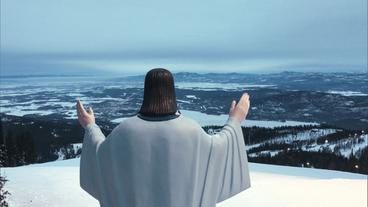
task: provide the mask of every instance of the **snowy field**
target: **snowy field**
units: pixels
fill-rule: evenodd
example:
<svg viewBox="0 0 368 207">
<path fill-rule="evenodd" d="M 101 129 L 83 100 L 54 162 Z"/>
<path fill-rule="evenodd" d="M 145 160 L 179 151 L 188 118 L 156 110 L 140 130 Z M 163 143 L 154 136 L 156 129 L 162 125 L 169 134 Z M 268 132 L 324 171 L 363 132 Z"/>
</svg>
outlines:
<svg viewBox="0 0 368 207">
<path fill-rule="evenodd" d="M 275 85 L 255 84 L 250 84 L 230 83 L 224 83 L 204 82 L 176 82 L 175 85 L 177 88 L 184 89 L 202 90 L 207 91 L 211 91 L 222 90 L 226 91 L 237 90 L 245 90 L 243 89 L 249 90 L 253 90 L 259 88 L 272 88 L 276 87 Z"/>
<path fill-rule="evenodd" d="M 326 93 L 337 94 L 344 96 L 368 96 L 368 94 L 360 92 L 354 91 L 344 91 L 328 90 L 330 91 L 326 91 L 328 92 Z"/>
<path fill-rule="evenodd" d="M 363 175 L 343 172 L 304 168 L 288 167 L 250 163 L 251 188 L 233 197 L 218 204 L 218 207 L 302 207 L 329 207 L 367 207 L 367 176 Z M 79 158 L 69 160 L 59 161 L 12 168 L 4 168 L 0 171 L 10 180 L 6 183 L 5 188 L 12 194 L 8 200 L 11 207 L 77 207 L 81 206 L 98 207 L 99 205 L 97 200 L 90 196 L 79 187 Z"/>
<path fill-rule="evenodd" d="M 228 118 L 228 114 L 218 115 L 214 115 L 206 114 L 201 112 L 188 110 L 180 110 L 181 114 L 186 117 L 196 120 L 201 126 L 207 126 L 212 125 L 223 126 Z M 319 125 L 318 123 L 312 122 L 287 121 L 280 121 L 258 120 L 252 120 L 246 119 L 248 120 L 243 121 L 241 125 L 245 127 L 250 127 L 255 126 L 262 127 L 266 127 L 270 128 L 284 126 L 290 126 L 311 125 Z M 126 119 L 127 118 L 118 118 L 110 121 L 114 123 L 119 123 Z"/>
</svg>

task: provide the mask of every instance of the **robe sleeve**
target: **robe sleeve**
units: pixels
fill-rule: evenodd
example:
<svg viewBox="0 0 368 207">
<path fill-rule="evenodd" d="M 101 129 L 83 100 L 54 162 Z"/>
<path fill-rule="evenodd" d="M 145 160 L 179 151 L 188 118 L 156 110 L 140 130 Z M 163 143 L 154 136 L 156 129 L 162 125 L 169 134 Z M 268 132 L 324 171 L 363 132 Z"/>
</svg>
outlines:
<svg viewBox="0 0 368 207">
<path fill-rule="evenodd" d="M 206 187 L 210 189 L 211 193 L 217 195 L 216 201 L 220 202 L 233 196 L 250 187 L 250 180 L 247 155 L 245 145 L 244 139 L 240 123 L 235 119 L 230 116 L 226 123 L 220 132 L 211 136 L 211 149 L 207 172 Z"/>
<path fill-rule="evenodd" d="M 100 174 L 97 157 L 97 152 L 100 145 L 106 138 L 100 129 L 97 124 L 88 124 L 85 128 L 84 141 L 83 139 L 82 152 L 80 162 L 80 185 L 82 189 L 83 189 L 99 201 L 100 195 Z"/>
</svg>

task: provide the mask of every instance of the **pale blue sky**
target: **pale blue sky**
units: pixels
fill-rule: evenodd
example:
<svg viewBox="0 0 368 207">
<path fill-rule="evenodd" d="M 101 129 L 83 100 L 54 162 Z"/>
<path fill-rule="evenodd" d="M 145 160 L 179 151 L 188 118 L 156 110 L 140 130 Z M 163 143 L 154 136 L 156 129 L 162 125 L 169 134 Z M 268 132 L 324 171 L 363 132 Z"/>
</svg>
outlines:
<svg viewBox="0 0 368 207">
<path fill-rule="evenodd" d="M 125 1 L 59 0 L 61 1 L 41 0 L 24 1 L 20 0 L 1 0 L 1 67 L 3 74 L 32 73 L 57 73 L 75 71 L 83 73 L 90 71 L 113 71 L 123 73 L 143 73 L 153 67 L 164 67 L 174 71 L 223 72 L 268 72 L 288 70 L 305 71 L 350 71 L 363 72 L 367 67 L 367 0 L 248 0 L 198 1 L 191 0 L 183 1 Z"/>
</svg>

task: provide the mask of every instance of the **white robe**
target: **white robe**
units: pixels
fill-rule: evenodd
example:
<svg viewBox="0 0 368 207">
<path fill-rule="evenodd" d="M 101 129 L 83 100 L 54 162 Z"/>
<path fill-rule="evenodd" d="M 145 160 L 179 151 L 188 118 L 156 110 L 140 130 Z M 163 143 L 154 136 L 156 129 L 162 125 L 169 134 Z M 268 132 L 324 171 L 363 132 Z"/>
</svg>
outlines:
<svg viewBox="0 0 368 207">
<path fill-rule="evenodd" d="M 145 120 L 137 116 L 131 117 L 120 123 L 106 138 L 96 124 L 90 124 L 86 127 L 80 164 L 80 184 L 82 188 L 99 201 L 102 207 L 214 207 L 216 203 L 224 200 L 250 187 L 250 181 L 247 156 L 240 123 L 233 118 L 229 118 L 220 132 L 214 135 L 208 135 L 196 121 L 182 115 L 171 120 L 151 121 Z"/>
</svg>

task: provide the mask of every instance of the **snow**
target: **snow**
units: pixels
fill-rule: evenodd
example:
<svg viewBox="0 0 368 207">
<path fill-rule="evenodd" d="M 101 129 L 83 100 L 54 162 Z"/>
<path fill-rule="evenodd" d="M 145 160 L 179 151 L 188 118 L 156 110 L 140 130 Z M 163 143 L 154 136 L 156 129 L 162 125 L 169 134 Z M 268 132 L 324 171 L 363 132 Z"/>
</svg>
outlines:
<svg viewBox="0 0 368 207">
<path fill-rule="evenodd" d="M 78 150 L 82 148 L 82 143 L 74 143 L 72 144 L 71 144 L 75 153 L 77 153 Z"/>
<path fill-rule="evenodd" d="M 197 121 L 201 126 L 205 126 L 214 125 L 223 126 L 228 118 L 228 114 L 218 115 L 211 115 L 196 111 L 186 110 L 180 110 L 181 114 L 185 116 L 193 119 Z M 282 126 L 290 126 L 311 125 L 318 125 L 317 123 L 313 122 L 309 122 L 287 121 L 283 121 L 285 122 L 279 121 L 257 120 L 248 120 L 248 119 L 242 122 L 242 126 L 249 127 L 256 126 L 261 127 L 265 127 L 270 128 Z M 126 119 L 126 117 L 122 117 L 124 118 L 119 118 L 111 120 L 111 122 L 115 123 L 119 123 Z"/>
<path fill-rule="evenodd" d="M 199 122 L 200 125 L 203 126 L 213 125 L 217 125 L 221 126 L 225 124 L 226 120 L 228 119 L 228 115 L 227 114 L 217 115 L 211 115 L 196 111 L 184 110 L 180 110 L 183 115 L 190 118 L 194 119 Z M 242 122 L 242 126 L 249 127 L 255 126 L 273 128 L 273 127 L 284 126 L 289 126 L 308 125 L 319 125 L 316 123 L 307 122 L 289 121 L 284 121 L 286 122 L 279 121 L 257 120 L 250 120 L 248 119 Z"/>
<path fill-rule="evenodd" d="M 7 107 L 1 106 L 1 111 L 2 113 L 6 113 L 8 115 L 18 116 L 22 116 L 31 114 L 35 114 L 42 115 L 42 116 L 49 115 L 53 113 L 52 111 L 42 110 L 38 110 L 34 109 L 39 107 L 37 106 L 36 106 L 32 104 L 33 105 L 25 106 L 11 106 Z"/>
<path fill-rule="evenodd" d="M 66 156 L 66 149 L 68 153 L 79 154 L 75 157 L 80 157 L 80 153 L 78 153 L 78 150 L 82 149 L 82 143 L 72 143 L 74 144 L 70 144 L 70 147 L 72 148 L 66 148 L 68 149 L 62 148 L 58 148 L 60 149 L 54 152 L 58 157 L 58 161 L 67 159 Z"/>
<path fill-rule="evenodd" d="M 262 156 L 270 154 L 271 158 L 272 157 L 283 151 L 283 150 L 265 150 L 263 151 L 251 153 L 247 154 L 251 157 L 255 157 Z"/>
<path fill-rule="evenodd" d="M 362 93 L 363 92 L 349 91 L 344 91 L 328 90 L 330 91 L 326 91 L 328 92 L 326 93 L 337 94 L 344 96 L 368 96 L 368 94 Z"/>
<path fill-rule="evenodd" d="M 121 118 L 117 118 L 110 121 L 113 123 L 117 123 L 117 124 L 125 120 L 126 118 L 127 120 L 127 117 L 123 117 Z"/>
<path fill-rule="evenodd" d="M 200 99 L 194 95 L 186 95 L 186 98 L 193 99 Z"/>
<path fill-rule="evenodd" d="M 296 133 L 295 135 L 291 134 L 288 134 L 284 136 L 278 137 L 274 139 L 272 139 L 272 142 L 280 142 L 282 141 L 289 142 L 297 140 L 305 140 L 316 139 L 322 136 L 324 136 L 335 133 L 336 131 L 336 129 L 310 129 L 312 130 L 307 130 L 300 132 Z"/>
<path fill-rule="evenodd" d="M 350 137 L 336 141 L 328 141 L 323 144 L 319 144 L 319 145 L 315 143 L 305 146 L 302 147 L 303 150 L 310 151 L 314 151 L 316 152 L 321 151 L 326 148 L 328 148 L 333 152 L 340 155 L 345 156 L 343 157 L 349 158 L 352 152 L 355 157 L 359 158 L 361 150 L 362 150 L 368 146 L 368 134 L 363 134 L 359 136 L 361 137 L 355 137 L 357 138 Z M 335 152 L 335 147 L 339 147 L 339 149 Z"/>
<path fill-rule="evenodd" d="M 190 89 L 197 90 L 210 91 L 223 90 L 227 91 L 240 90 L 251 90 L 259 88 L 272 88 L 276 87 L 275 85 L 257 84 L 249 84 L 229 83 L 225 83 L 205 82 L 176 82 L 175 84 L 176 88 L 183 89 Z"/>
<path fill-rule="evenodd" d="M 192 101 L 180 100 L 182 99 L 177 99 L 177 102 L 182 103 L 186 103 L 190 104 L 191 102 Z"/>
<path fill-rule="evenodd" d="M 349 137 L 337 140 L 338 141 L 328 140 L 326 139 L 324 143 L 318 144 L 317 139 L 324 136 L 335 133 L 338 129 L 320 129 L 316 128 L 313 129 L 302 131 L 295 134 L 288 134 L 284 136 L 280 136 L 254 144 L 248 145 L 246 147 L 247 150 L 259 147 L 265 144 L 293 144 L 300 141 L 307 140 L 312 140 L 315 142 L 309 143 L 300 143 L 302 150 L 312 152 L 318 152 L 323 150 L 329 148 L 334 154 L 343 156 L 348 158 L 352 152 L 355 157 L 359 158 L 362 150 L 368 146 L 368 134 L 362 134 L 356 137 Z M 283 150 L 270 151 L 266 151 L 255 152 L 248 155 L 254 157 L 270 153 L 273 157 Z"/>
<path fill-rule="evenodd" d="M 347 207 L 345 206 L 363 207 L 367 207 L 367 176 L 365 175 L 334 171 L 306 168 L 302 168 L 281 166 L 250 163 L 251 188 L 238 194 L 233 197 L 218 204 L 217 207 L 241 207 L 245 206 L 250 207 L 292 207 L 296 206 L 301 207 L 320 206 Z M 79 186 L 79 164 L 80 158 L 44 163 L 12 168 L 3 168 L 2 173 L 10 180 L 6 183 L 5 187 L 11 194 L 8 201 L 12 207 L 58 207 L 73 207 L 80 206 L 99 207 L 98 201 L 82 190 Z"/>
<path fill-rule="evenodd" d="M 9 100 L 0 100 L 1 112 L 6 114 L 20 117 L 26 115 L 35 114 L 43 116 L 49 115 L 55 113 L 64 114 L 66 119 L 77 119 L 77 114 L 75 109 L 76 101 L 61 101 L 58 99 L 51 99 L 47 100 L 41 99 L 36 100 L 24 101 L 23 102 L 13 103 Z M 100 97 L 96 98 L 90 97 L 86 97 L 81 94 L 77 93 L 68 93 L 67 96 L 72 96 L 81 100 L 82 100 L 85 105 L 93 104 L 97 103 L 101 103 L 105 101 L 114 101 L 122 103 L 128 101 L 128 99 L 107 97 Z M 41 107 L 48 107 L 50 106 L 54 107 L 59 105 L 63 109 L 57 109 L 53 108 L 42 110 L 38 109 Z M 81 95 L 79 98 L 78 95 Z"/>
</svg>

